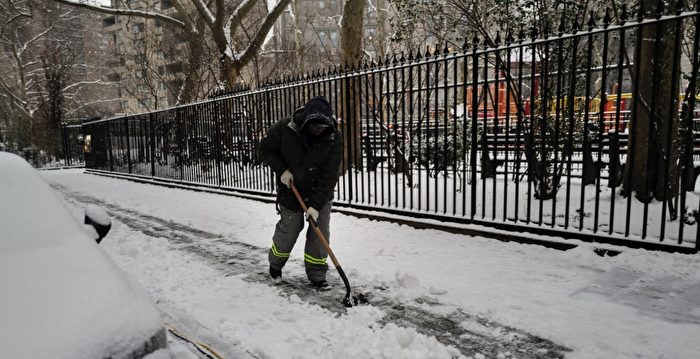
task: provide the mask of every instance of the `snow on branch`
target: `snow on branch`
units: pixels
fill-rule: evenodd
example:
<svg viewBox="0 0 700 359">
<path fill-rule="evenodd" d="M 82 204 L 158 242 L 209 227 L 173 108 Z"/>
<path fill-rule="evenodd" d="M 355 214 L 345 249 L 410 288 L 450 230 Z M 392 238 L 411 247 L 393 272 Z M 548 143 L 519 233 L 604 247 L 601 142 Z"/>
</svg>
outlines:
<svg viewBox="0 0 700 359">
<path fill-rule="evenodd" d="M 191 0 L 204 20 L 210 27 L 214 26 L 214 25 L 216 21 L 215 17 L 205 3 L 201 0 Z M 223 9 L 218 9 L 221 10 Z"/>
<path fill-rule="evenodd" d="M 245 0 L 239 4 L 233 12 L 226 23 L 225 27 L 230 29 L 230 34 L 235 33 L 237 26 L 241 24 L 242 20 L 254 7 L 258 0 Z"/>
<path fill-rule="evenodd" d="M 113 8 L 99 6 L 88 3 L 86 0 L 79 0 L 78 2 L 67 0 L 52 0 L 62 4 L 82 8 L 106 14 L 117 15 L 135 16 L 144 18 L 157 19 L 180 28 L 186 28 L 186 24 L 179 20 L 169 16 L 160 13 L 147 11 L 129 9 Z"/>
<path fill-rule="evenodd" d="M 115 83 L 113 82 L 107 82 L 100 80 L 96 80 L 94 81 L 82 81 L 76 82 L 67 86 L 62 89 L 62 92 L 66 92 L 71 89 L 78 86 L 85 85 L 115 85 Z"/>
</svg>

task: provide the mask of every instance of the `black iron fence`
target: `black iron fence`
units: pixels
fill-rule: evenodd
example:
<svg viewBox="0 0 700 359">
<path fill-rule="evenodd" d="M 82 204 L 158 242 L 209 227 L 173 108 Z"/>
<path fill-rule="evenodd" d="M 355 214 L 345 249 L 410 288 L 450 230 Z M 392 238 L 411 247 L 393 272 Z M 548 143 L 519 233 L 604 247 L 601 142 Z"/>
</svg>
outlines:
<svg viewBox="0 0 700 359">
<path fill-rule="evenodd" d="M 358 65 L 342 71 L 336 69 L 267 83 L 260 87 L 189 105 L 143 114 L 84 123 L 84 134 L 91 137 L 91 149 L 86 155 L 86 167 L 265 195 L 274 195 L 274 177 L 257 155 L 256 146 L 274 121 L 288 116 L 313 95 L 325 95 L 334 107 L 345 138 L 345 160 L 336 191 L 336 203 L 340 205 L 515 231 L 693 252 L 700 246 L 697 222 L 700 199 L 695 183 L 700 164 L 700 140 L 697 134 L 699 12 L 695 10 L 650 18 L 624 19 L 613 23 L 608 15 L 596 25 L 592 20 L 585 29 L 538 38 L 521 33 L 485 41 L 475 38 L 458 50 L 447 46 L 399 54 L 376 63 Z"/>
<path fill-rule="evenodd" d="M 68 166 L 78 166 L 84 164 L 84 139 L 82 127 L 81 125 L 70 125 L 64 122 L 61 126 L 61 139 L 63 151 L 62 155 L 63 165 Z"/>
</svg>

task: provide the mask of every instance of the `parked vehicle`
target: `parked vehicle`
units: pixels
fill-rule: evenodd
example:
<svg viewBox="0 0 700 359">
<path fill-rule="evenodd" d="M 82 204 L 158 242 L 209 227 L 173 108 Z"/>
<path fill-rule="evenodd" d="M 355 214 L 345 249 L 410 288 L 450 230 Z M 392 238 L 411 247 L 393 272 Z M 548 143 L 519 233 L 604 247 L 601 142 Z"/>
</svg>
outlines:
<svg viewBox="0 0 700 359">
<path fill-rule="evenodd" d="M 91 206 L 86 210 L 86 223 L 94 225 L 97 235 L 90 227 L 77 223 L 66 206 L 45 181 L 25 160 L 13 154 L 0 151 L 0 358 L 92 359 L 97 358 L 155 359 L 170 358 L 162 319 L 150 296 L 138 283 L 119 268 L 95 241 L 106 235 L 110 225 L 109 217 L 99 207 Z"/>
</svg>

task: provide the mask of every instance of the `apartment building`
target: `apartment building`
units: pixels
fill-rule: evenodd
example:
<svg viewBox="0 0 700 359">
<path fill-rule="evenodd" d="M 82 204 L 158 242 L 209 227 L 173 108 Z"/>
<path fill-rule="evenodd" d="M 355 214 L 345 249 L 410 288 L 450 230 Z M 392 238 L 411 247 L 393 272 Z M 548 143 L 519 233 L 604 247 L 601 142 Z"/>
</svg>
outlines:
<svg viewBox="0 0 700 359">
<path fill-rule="evenodd" d="M 159 20 L 115 15 L 103 17 L 102 22 L 104 31 L 110 35 L 113 43 L 114 55 L 111 64 L 114 71 L 110 76 L 111 80 L 119 83 L 119 93 L 121 113 L 130 114 L 158 110 L 173 105 L 181 82 L 182 63 L 178 57 L 166 55 L 185 47 L 175 37 L 169 36 Z M 134 10 L 156 11 L 172 15 L 175 11 L 171 0 L 112 0 L 111 7 L 116 8 L 127 7 Z"/>
</svg>

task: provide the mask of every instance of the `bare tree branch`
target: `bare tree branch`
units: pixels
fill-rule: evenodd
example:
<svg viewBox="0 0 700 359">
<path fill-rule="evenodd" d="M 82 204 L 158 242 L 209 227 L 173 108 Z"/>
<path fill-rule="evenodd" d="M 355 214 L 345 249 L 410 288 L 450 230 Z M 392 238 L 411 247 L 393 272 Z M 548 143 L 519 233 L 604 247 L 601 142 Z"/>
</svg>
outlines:
<svg viewBox="0 0 700 359">
<path fill-rule="evenodd" d="M 236 61 L 240 63 L 245 64 L 251 60 L 256 54 L 258 50 L 262 45 L 267 35 L 279 16 L 289 4 L 292 0 L 280 0 L 265 18 L 261 26 L 251 42 L 250 43 L 245 50 L 235 56 Z"/>
<path fill-rule="evenodd" d="M 230 29 L 229 30 L 230 34 L 234 34 L 237 28 L 241 23 L 243 19 L 254 7 L 258 0 L 244 0 L 233 12 L 224 26 Z"/>
<path fill-rule="evenodd" d="M 216 20 L 215 16 L 211 13 L 211 10 L 207 7 L 208 6 L 201 1 L 203 0 L 191 0 L 192 2 L 195 6 L 202 17 L 210 28 L 212 28 L 215 26 Z M 219 10 L 221 9 L 216 9 Z"/>
<path fill-rule="evenodd" d="M 170 24 L 176 27 L 182 28 L 186 28 L 186 24 L 178 19 L 159 13 L 146 11 L 127 9 L 119 9 L 99 6 L 90 4 L 82 0 L 78 0 L 81 2 L 76 2 L 68 0 L 53 0 L 53 1 L 74 7 L 87 9 L 105 14 L 133 16 L 144 18 L 157 19 Z"/>
</svg>

